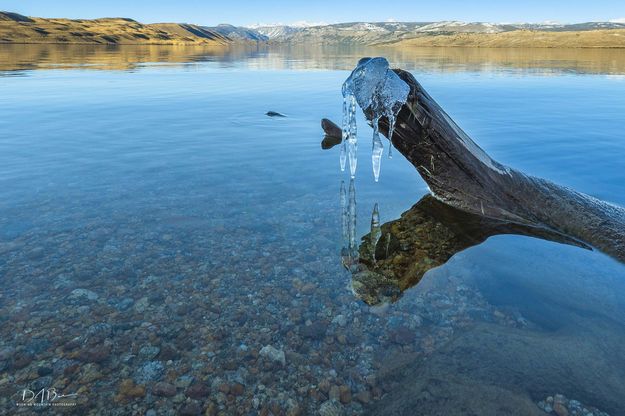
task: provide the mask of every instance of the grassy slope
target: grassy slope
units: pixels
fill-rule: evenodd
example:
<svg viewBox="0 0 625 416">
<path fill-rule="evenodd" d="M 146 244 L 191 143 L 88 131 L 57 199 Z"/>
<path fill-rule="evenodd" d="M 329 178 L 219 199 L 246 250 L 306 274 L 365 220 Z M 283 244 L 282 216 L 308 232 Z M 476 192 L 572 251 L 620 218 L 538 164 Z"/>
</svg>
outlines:
<svg viewBox="0 0 625 416">
<path fill-rule="evenodd" d="M 555 32 L 520 30 L 493 34 L 484 34 L 470 33 L 446 35 L 438 35 L 422 36 L 397 42 L 390 45 L 401 47 L 436 46 L 484 47 L 505 48 L 513 47 L 534 48 L 625 48 L 625 30 L 614 29 L 616 30 L 595 30 L 585 31 Z"/>
<path fill-rule="evenodd" d="M 212 45 L 225 44 L 230 42 L 219 34 L 190 25 L 168 24 L 145 25 L 130 19 L 112 18 L 89 20 L 30 18 L 10 13 L 0 12 L 0 43 L 62 43 L 85 44 L 195 44 Z"/>
</svg>

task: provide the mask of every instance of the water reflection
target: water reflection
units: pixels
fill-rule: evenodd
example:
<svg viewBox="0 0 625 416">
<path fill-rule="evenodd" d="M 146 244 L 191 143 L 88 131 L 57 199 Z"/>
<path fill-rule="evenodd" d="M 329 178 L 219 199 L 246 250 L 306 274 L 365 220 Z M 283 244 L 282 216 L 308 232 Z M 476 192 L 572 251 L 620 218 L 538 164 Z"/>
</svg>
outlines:
<svg viewBox="0 0 625 416">
<path fill-rule="evenodd" d="M 349 70 L 361 56 L 386 56 L 392 65 L 409 70 L 439 72 L 480 71 L 516 71 L 546 73 L 584 73 L 625 74 L 625 51 L 612 49 L 490 48 L 465 48 L 459 47 L 409 48 L 347 46 L 298 45 L 294 47 L 261 45 L 224 47 L 198 46 L 130 45 L 119 46 L 89 45 L 0 45 L 0 75 L 10 75 L 24 71 L 38 69 L 65 69 L 72 68 L 116 70 L 133 70 L 151 63 L 178 65 L 182 66 L 211 62 L 221 67 L 239 66 L 249 69 L 274 69 L 307 70 L 316 69 Z"/>
<path fill-rule="evenodd" d="M 352 181 L 350 185 L 350 201 L 347 209 L 343 208 L 343 229 L 344 247 L 342 253 L 343 263 L 352 273 L 352 288 L 355 294 L 366 303 L 372 305 L 388 302 L 395 302 L 403 292 L 419 283 L 427 271 L 444 264 L 457 253 L 473 246 L 479 245 L 492 236 L 506 234 L 528 236 L 590 249 L 582 243 L 569 237 L 544 228 L 538 228 L 489 218 L 461 211 L 439 201 L 430 195 L 426 195 L 407 211 L 403 213 L 399 219 L 380 225 L 378 204 L 375 203 L 372 214 L 370 233 L 364 236 L 355 253 L 355 194 Z M 344 188 L 341 187 L 341 200 L 344 200 Z"/>
<path fill-rule="evenodd" d="M 340 193 L 341 218 L 343 246 L 341 250 L 341 258 L 343 266 L 349 269 L 350 267 L 358 262 L 358 246 L 356 240 L 356 227 L 357 223 L 356 206 L 356 199 L 354 179 L 351 179 L 349 186 L 349 198 L 347 195 L 344 181 L 341 180 Z"/>
</svg>

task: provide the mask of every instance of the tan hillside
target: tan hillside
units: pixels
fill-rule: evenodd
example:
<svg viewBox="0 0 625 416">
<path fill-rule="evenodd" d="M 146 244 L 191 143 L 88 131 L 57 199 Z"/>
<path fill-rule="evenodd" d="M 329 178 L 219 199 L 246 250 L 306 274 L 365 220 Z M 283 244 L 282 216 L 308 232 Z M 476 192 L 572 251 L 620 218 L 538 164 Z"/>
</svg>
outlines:
<svg viewBox="0 0 625 416">
<path fill-rule="evenodd" d="M 449 35 L 425 35 L 389 44 L 392 46 L 405 47 L 439 46 L 454 47 L 469 47 L 514 48 L 518 47 L 527 48 L 625 48 L 625 29 L 614 29 L 612 30 L 563 31 L 540 31 L 520 30 L 498 33 L 460 33 Z"/>
<path fill-rule="evenodd" d="M 108 18 L 88 20 L 55 19 L 26 17 L 14 13 L 0 12 L 0 43 L 59 43 L 82 44 L 195 44 L 220 45 L 230 43 L 227 38 L 215 32 L 191 25 L 179 24 L 167 24 L 145 25 L 131 19 L 121 18 Z"/>
</svg>

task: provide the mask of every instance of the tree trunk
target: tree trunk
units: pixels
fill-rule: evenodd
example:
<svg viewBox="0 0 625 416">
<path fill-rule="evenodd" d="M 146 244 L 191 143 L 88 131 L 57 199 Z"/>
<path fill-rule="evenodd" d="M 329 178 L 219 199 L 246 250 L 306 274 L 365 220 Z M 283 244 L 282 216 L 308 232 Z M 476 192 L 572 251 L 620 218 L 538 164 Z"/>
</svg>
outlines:
<svg viewBox="0 0 625 416">
<path fill-rule="evenodd" d="M 621 261 L 625 261 L 625 209 L 542 179 L 530 176 L 496 162 L 483 151 L 444 111 L 430 96 L 409 72 L 398 69 L 394 71 L 412 88 L 408 100 L 399 113 L 392 139 L 393 145 L 414 165 L 428 185 L 434 197 L 458 209 L 487 217 L 514 222 L 535 227 L 545 227 L 588 243 Z M 388 119 L 382 118 L 379 124 L 381 132 L 388 137 Z M 365 110 L 365 114 L 370 121 L 372 115 Z"/>
</svg>

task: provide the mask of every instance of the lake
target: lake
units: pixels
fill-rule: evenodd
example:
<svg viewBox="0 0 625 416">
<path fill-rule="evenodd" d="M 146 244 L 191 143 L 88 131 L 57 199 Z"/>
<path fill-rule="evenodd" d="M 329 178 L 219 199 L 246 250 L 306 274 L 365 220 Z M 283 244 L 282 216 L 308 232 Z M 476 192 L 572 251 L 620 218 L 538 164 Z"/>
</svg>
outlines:
<svg viewBox="0 0 625 416">
<path fill-rule="evenodd" d="M 518 235 L 499 235 L 459 252 L 390 301 L 367 302 L 354 287 L 353 276 L 344 266 L 346 203 L 354 241 L 369 233 L 376 203 L 381 223 L 397 220 L 429 191 L 416 169 L 396 151 L 391 160 L 383 156 L 380 181 L 375 184 L 369 163 L 371 130 L 359 111 L 359 162 L 355 182 L 339 169 L 339 148 L 322 150 L 320 119 L 342 120 L 341 86 L 361 56 L 386 56 L 393 66 L 409 70 L 459 125 L 498 161 L 610 202 L 625 206 L 625 50 L 530 50 L 439 48 L 406 50 L 335 47 L 205 49 L 198 47 L 128 47 L 0 45 L 0 414 L 28 414 L 34 410 L 30 393 L 54 391 L 63 398 L 39 400 L 49 414 L 224 415 L 464 415 L 625 414 L 625 266 L 603 253 Z M 287 117 L 268 117 L 267 111 L 280 112 Z"/>
</svg>

